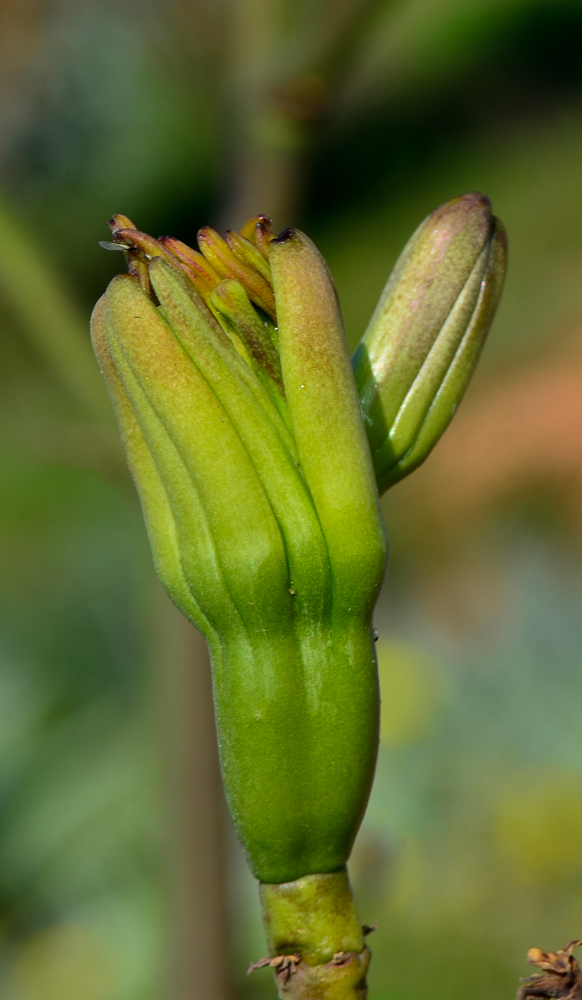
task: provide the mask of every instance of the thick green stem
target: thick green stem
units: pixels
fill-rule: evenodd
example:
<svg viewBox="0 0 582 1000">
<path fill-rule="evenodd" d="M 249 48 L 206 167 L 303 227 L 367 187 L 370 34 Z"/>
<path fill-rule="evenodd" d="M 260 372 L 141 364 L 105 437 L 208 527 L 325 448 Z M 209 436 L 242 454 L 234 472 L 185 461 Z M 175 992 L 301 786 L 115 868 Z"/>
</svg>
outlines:
<svg viewBox="0 0 582 1000">
<path fill-rule="evenodd" d="M 359 922 L 345 867 L 333 873 L 308 875 L 291 882 L 276 884 L 260 884 L 260 895 L 271 960 L 280 997 L 284 1000 L 364 1000 L 367 994 L 366 974 L 371 955 L 365 944 L 363 929 Z"/>
</svg>

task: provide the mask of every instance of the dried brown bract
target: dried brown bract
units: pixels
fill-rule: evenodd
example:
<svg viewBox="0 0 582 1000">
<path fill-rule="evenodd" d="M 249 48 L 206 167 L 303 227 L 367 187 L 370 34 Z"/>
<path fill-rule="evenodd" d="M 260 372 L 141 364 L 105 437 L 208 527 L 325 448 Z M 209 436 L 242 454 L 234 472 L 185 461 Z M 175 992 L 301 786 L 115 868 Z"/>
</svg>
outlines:
<svg viewBox="0 0 582 1000">
<path fill-rule="evenodd" d="M 582 944 L 582 940 L 572 940 L 564 948 L 556 953 L 550 952 L 544 952 L 538 948 L 531 948 L 528 952 L 528 962 L 540 968 L 542 972 L 536 973 L 524 981 L 517 994 L 517 1000 L 528 1000 L 528 998 L 559 998 L 559 1000 L 582 1000 L 582 973 L 577 961 L 572 954 L 573 950 Z"/>
</svg>

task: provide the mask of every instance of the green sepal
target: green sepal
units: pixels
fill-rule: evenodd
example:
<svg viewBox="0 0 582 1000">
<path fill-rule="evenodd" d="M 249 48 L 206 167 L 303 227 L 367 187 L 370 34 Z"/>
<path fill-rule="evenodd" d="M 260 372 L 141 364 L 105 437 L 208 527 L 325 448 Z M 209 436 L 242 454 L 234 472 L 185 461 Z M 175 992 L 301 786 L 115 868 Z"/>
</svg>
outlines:
<svg viewBox="0 0 582 1000">
<path fill-rule="evenodd" d="M 326 546 L 312 500 L 294 455 L 287 447 L 288 434 L 280 435 L 280 421 L 273 424 L 239 375 L 239 366 L 228 351 L 217 349 L 216 341 L 197 320 L 195 307 L 186 283 L 160 260 L 151 265 L 151 280 L 167 322 L 192 363 L 223 406 L 237 432 L 263 488 L 283 537 L 289 574 L 287 587 L 303 613 L 316 620 L 322 616 L 329 587 L 329 570 Z"/>
<path fill-rule="evenodd" d="M 107 336 L 106 297 L 104 294 L 96 305 L 91 318 L 91 333 L 93 346 L 115 411 L 130 471 L 137 486 L 158 576 L 174 602 L 206 638 L 212 650 L 217 654 L 219 645 L 216 632 L 193 595 L 184 572 L 182 560 L 183 548 L 176 518 L 167 490 L 167 477 L 162 479 L 129 397 L 113 360 Z M 196 554 L 199 567 L 202 563 L 199 550 Z M 196 532 L 200 544 L 200 530 Z"/>
<path fill-rule="evenodd" d="M 382 582 L 386 563 L 386 538 L 379 506 L 374 475 L 335 289 L 326 264 L 316 247 L 306 235 L 296 230 L 286 230 L 269 244 L 269 258 L 276 300 L 282 375 L 299 459 L 315 504 L 326 540 L 332 569 L 334 615 L 359 618 L 363 612 L 370 615 Z"/>
<path fill-rule="evenodd" d="M 222 405 L 190 359 L 155 306 L 131 276 L 120 276 L 110 283 L 106 295 L 111 327 L 119 353 L 114 359 L 126 387 L 128 377 L 133 377 L 155 415 L 152 430 L 161 425 L 190 478 L 203 510 L 215 546 L 221 574 L 239 615 L 247 628 L 259 630 L 287 620 L 290 613 L 286 559 L 281 532 L 249 456 Z M 159 455 L 170 460 L 170 451 L 159 439 L 157 447 Z M 145 430 L 147 434 L 147 415 L 143 415 Z M 183 496 L 184 506 L 190 497 Z"/>
</svg>

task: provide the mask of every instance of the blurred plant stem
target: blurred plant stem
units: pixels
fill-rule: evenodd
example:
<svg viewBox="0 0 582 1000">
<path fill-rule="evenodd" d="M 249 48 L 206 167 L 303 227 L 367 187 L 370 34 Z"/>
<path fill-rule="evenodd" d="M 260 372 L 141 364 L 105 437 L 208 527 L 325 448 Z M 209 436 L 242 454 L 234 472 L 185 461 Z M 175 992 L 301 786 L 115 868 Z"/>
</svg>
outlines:
<svg viewBox="0 0 582 1000">
<path fill-rule="evenodd" d="M 305 156 L 315 134 L 332 108 L 336 91 L 358 48 L 371 16 L 378 6 L 378 0 L 346 0 L 335 4 L 327 3 L 321 11 L 309 4 L 303 17 L 284 2 L 278 4 L 268 0 L 231 0 L 229 15 L 231 53 L 228 63 L 230 104 L 233 109 L 230 132 L 235 138 L 229 151 L 232 165 L 222 216 L 225 226 L 236 227 L 259 212 L 273 217 L 277 227 L 296 223 L 301 213 Z"/>
<path fill-rule="evenodd" d="M 154 669 L 158 676 L 158 688 L 165 692 L 164 737 L 168 748 L 167 783 L 171 790 L 167 851 L 172 912 L 170 923 L 169 987 L 163 995 L 171 1000 L 224 1000 L 228 995 L 228 971 L 229 939 L 226 916 L 224 850 L 225 810 L 216 743 L 209 658 L 203 639 L 172 605 L 161 588 L 156 586 L 153 613 L 160 624 Z M 108 435 L 114 416 L 88 337 L 88 317 L 84 317 L 58 274 L 31 236 L 25 234 L 16 216 L 0 200 L 0 298 L 58 386 L 58 391 L 66 390 L 79 415 L 75 424 L 61 424 L 36 413 L 19 431 L 13 444 L 24 447 L 41 460 L 55 461 L 91 469 L 132 491 L 117 435 Z"/>
<path fill-rule="evenodd" d="M 79 407 L 83 417 L 99 423 L 112 423 L 112 415 L 107 396 L 90 348 L 86 320 L 76 306 L 70 294 L 33 238 L 26 233 L 17 217 L 0 200 L 0 296 L 44 362 Z"/>
<path fill-rule="evenodd" d="M 163 683 L 165 707 L 163 735 L 167 764 L 168 839 L 170 846 L 168 855 L 171 914 L 169 932 L 169 981 L 166 996 L 179 1000 L 225 1000 L 229 995 L 229 935 L 225 887 L 226 877 L 225 849 L 226 811 L 219 766 L 212 700 L 212 688 L 209 655 L 204 641 L 159 588 L 160 640 L 157 655 L 159 681 Z"/>
</svg>

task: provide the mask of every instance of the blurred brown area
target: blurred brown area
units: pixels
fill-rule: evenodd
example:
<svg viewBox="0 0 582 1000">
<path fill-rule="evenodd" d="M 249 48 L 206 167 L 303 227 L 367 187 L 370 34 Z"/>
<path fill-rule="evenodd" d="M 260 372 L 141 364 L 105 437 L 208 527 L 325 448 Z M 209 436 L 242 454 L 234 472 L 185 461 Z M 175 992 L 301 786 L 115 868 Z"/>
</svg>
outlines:
<svg viewBox="0 0 582 1000">
<path fill-rule="evenodd" d="M 441 558 L 481 523 L 509 505 L 534 494 L 545 494 L 558 508 L 568 530 L 575 534 L 581 530 L 582 502 L 582 327 L 576 327 L 556 338 L 557 344 L 543 356 L 495 373 L 472 392 L 448 432 L 435 449 L 430 462 L 402 486 L 400 500 L 406 504 L 407 516 L 413 531 L 419 531 L 421 549 L 426 555 L 436 551 Z"/>
<path fill-rule="evenodd" d="M 383 704 L 382 739 L 376 785 L 351 864 L 364 922 L 377 923 L 370 1000 L 513 996 L 529 945 L 555 949 L 579 934 L 582 917 L 582 554 L 581 550 L 582 412 L 582 4 L 579 0 L 183 0 L 11 0 L 0 7 L 0 1000 L 215 1000 L 274 996 L 269 972 L 243 973 L 264 951 L 255 887 L 225 815 L 217 764 L 207 656 L 194 632 L 172 610 L 155 582 L 141 517 L 88 338 L 88 313 L 120 261 L 97 247 L 113 211 L 126 212 L 143 229 L 192 241 L 202 223 L 235 227 L 259 211 L 307 230 L 326 254 L 337 283 L 351 345 L 355 346 L 403 243 L 434 206 L 467 190 L 485 190 L 510 231 L 510 269 L 504 298 L 479 370 L 454 421 L 424 467 L 389 493 L 383 503 L 392 540 L 392 564 L 377 615 Z"/>
</svg>

